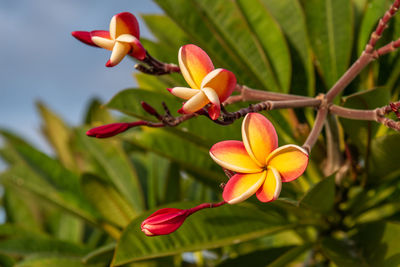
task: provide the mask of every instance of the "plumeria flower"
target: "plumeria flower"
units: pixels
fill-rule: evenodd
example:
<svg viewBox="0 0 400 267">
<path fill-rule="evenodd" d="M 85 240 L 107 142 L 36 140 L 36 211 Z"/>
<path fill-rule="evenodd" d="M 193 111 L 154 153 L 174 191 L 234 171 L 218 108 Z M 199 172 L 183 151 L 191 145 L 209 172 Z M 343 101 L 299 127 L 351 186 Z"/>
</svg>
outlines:
<svg viewBox="0 0 400 267">
<path fill-rule="evenodd" d="M 97 30 L 89 32 L 85 31 L 76 31 L 72 32 L 72 35 L 79 40 L 87 44 L 92 46 L 104 48 L 112 51 L 111 56 L 106 65 L 108 67 L 112 67 L 118 64 L 127 54 L 139 60 L 143 60 L 146 56 L 146 51 L 139 40 L 140 32 L 138 22 L 135 16 L 128 12 L 122 12 L 112 17 L 109 28 L 109 31 Z"/>
<path fill-rule="evenodd" d="M 208 109 L 210 117 L 214 120 L 218 118 L 220 114 L 220 104 L 230 96 L 236 85 L 236 78 L 233 73 L 225 69 L 214 69 L 214 65 L 208 55 L 199 47 L 191 43 L 180 48 L 178 57 L 180 70 L 184 78 L 191 88 L 183 87 L 176 87 L 168 89 L 172 94 L 181 98 L 188 100 L 179 111 L 181 113 L 194 113 L 210 103 L 212 104 Z"/>
<path fill-rule="evenodd" d="M 270 121 L 262 115 L 255 113 L 248 113 L 242 123 L 242 136 L 243 142 L 239 141 L 223 141 L 216 144 L 210 149 L 210 154 L 214 161 L 224 168 L 236 172 L 230 179 L 224 188 L 223 195 L 223 199 L 230 204 L 238 203 L 245 200 L 255 193 L 258 199 L 263 202 L 268 202 L 277 199 L 280 193 L 282 182 L 289 182 L 294 180 L 303 174 L 308 164 L 308 153 L 302 148 L 296 145 L 286 145 L 278 148 L 278 138 L 274 127 Z"/>
</svg>

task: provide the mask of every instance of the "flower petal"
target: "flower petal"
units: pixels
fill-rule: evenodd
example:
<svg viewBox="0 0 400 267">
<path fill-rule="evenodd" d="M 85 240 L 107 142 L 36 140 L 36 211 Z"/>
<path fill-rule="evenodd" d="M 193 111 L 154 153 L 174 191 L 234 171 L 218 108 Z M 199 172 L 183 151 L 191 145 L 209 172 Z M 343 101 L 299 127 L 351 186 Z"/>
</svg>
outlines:
<svg viewBox="0 0 400 267">
<path fill-rule="evenodd" d="M 92 40 L 94 44 L 100 47 L 104 48 L 108 50 L 113 50 L 115 43 L 115 41 L 110 39 L 107 39 L 102 37 L 96 36 L 92 36 Z"/>
<path fill-rule="evenodd" d="M 281 186 L 282 184 L 279 172 L 276 169 L 272 168 L 268 168 L 266 176 L 266 178 L 263 184 L 258 190 L 256 194 L 257 198 L 262 202 L 269 202 L 277 199 L 278 198 L 281 191 Z"/>
<path fill-rule="evenodd" d="M 212 120 L 216 120 L 219 117 L 221 108 L 220 105 L 219 97 L 218 96 L 214 89 L 207 87 L 201 89 L 205 94 L 209 100 L 212 104 L 208 110 L 210 116 Z"/>
<path fill-rule="evenodd" d="M 115 39 L 119 36 L 123 34 L 130 34 L 134 36 L 139 39 L 140 37 L 140 32 L 138 22 L 135 16 L 132 14 L 128 12 L 122 12 L 112 17 L 110 24 L 110 38 Z"/>
<path fill-rule="evenodd" d="M 202 108 L 209 103 L 209 101 L 205 94 L 201 91 L 198 91 L 197 94 L 192 97 L 183 105 L 182 110 L 183 112 L 187 114 L 189 113 L 193 113 L 197 111 Z"/>
<path fill-rule="evenodd" d="M 209 153 L 213 160 L 218 164 L 224 168 L 237 172 L 244 173 L 257 173 L 263 170 L 251 159 L 246 150 L 242 141 L 230 140 L 217 143 L 212 146 Z"/>
<path fill-rule="evenodd" d="M 271 152 L 277 148 L 278 144 L 278 139 L 277 134 L 273 125 L 267 118 L 260 114 L 256 113 L 248 113 L 242 123 L 242 134 L 243 142 L 249 155 L 261 166 L 265 166 L 266 158 Z"/>
<path fill-rule="evenodd" d="M 112 51 L 111 56 L 109 60 L 106 65 L 108 67 L 112 67 L 118 64 L 130 50 L 131 48 L 129 44 L 127 44 L 119 42 L 115 42 L 115 44 Z"/>
<path fill-rule="evenodd" d="M 233 176 L 231 178 L 225 186 L 223 193 L 223 198 L 227 203 L 232 204 L 238 203 L 245 200 L 255 193 L 260 187 L 264 181 L 266 176 L 266 171 L 250 174 L 236 174 Z"/>
<path fill-rule="evenodd" d="M 212 71 L 208 74 L 204 78 L 201 84 L 201 88 L 209 87 L 215 90 L 215 91 L 219 97 L 220 102 L 222 102 L 228 98 L 232 93 L 236 85 L 236 78 L 234 74 L 228 70 L 219 68 Z"/>
<path fill-rule="evenodd" d="M 87 31 L 74 31 L 70 33 L 72 34 L 72 36 L 76 38 L 78 40 L 88 45 L 94 46 L 97 47 L 97 45 L 92 42 L 91 37 L 91 33 Z"/>
<path fill-rule="evenodd" d="M 303 174 L 308 164 L 309 157 L 307 152 L 302 148 L 298 146 L 294 145 L 285 145 L 273 151 L 268 157 L 266 162 L 268 166 L 268 168 L 273 167 L 279 172 L 281 176 L 282 182 L 289 182 L 294 180 Z"/>
<path fill-rule="evenodd" d="M 213 64 L 207 53 L 197 46 L 192 44 L 188 44 L 181 47 L 179 51 L 178 57 L 180 69 L 183 76 L 192 89 L 200 89 L 203 78 L 210 72 L 215 69 L 214 68 Z"/>
<path fill-rule="evenodd" d="M 198 93 L 200 91 L 197 89 L 193 89 L 185 87 L 176 87 L 172 88 L 168 88 L 167 90 L 172 94 L 176 96 L 187 100 L 189 99 Z"/>
<path fill-rule="evenodd" d="M 130 55 L 140 60 L 143 60 L 146 56 L 146 51 L 143 46 L 138 39 L 134 36 L 130 34 L 122 34 L 116 38 L 117 41 L 125 43 L 129 43 L 131 46 L 131 50 Z"/>
</svg>

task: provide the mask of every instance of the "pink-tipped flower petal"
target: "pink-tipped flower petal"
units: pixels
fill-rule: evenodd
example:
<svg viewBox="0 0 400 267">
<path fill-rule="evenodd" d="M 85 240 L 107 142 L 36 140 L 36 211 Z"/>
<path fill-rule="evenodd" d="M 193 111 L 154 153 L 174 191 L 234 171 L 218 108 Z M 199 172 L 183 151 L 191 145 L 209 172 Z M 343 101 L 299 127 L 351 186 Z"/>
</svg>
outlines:
<svg viewBox="0 0 400 267">
<path fill-rule="evenodd" d="M 201 48 L 197 46 L 192 44 L 188 44 L 181 47 L 179 51 L 178 57 L 180 69 L 182 74 L 184 78 L 191 88 L 196 89 L 200 89 L 202 81 L 206 75 L 214 69 L 213 63 L 209 57 Z"/>
<path fill-rule="evenodd" d="M 148 236 L 164 235 L 169 234 L 177 230 L 182 224 L 185 220 L 189 214 L 188 210 L 177 209 L 173 208 L 165 208 L 159 210 L 155 212 L 142 222 L 141 227 L 142 231 Z"/>
<path fill-rule="evenodd" d="M 209 101 L 205 94 L 201 91 L 198 91 L 198 93 L 189 99 L 182 107 L 182 111 L 186 114 L 193 113 L 197 111 L 202 108 L 209 103 Z"/>
<path fill-rule="evenodd" d="M 209 87 L 210 88 L 214 89 L 214 90 L 217 94 L 221 103 L 227 99 L 232 93 L 236 85 L 236 78 L 234 74 L 228 70 L 219 68 L 212 71 L 205 76 L 201 84 L 201 88 Z"/>
<path fill-rule="evenodd" d="M 266 171 L 262 171 L 262 172 L 250 174 L 236 174 L 233 176 L 231 178 L 225 186 L 223 193 L 223 198 L 227 203 L 232 204 L 238 203 L 245 200 L 255 193 L 262 185 L 265 179 L 266 175 Z"/>
<path fill-rule="evenodd" d="M 257 173 L 263 170 L 251 159 L 246 150 L 242 142 L 238 141 L 230 140 L 220 142 L 212 146 L 209 153 L 213 160 L 218 164 L 224 168 L 237 172 L 244 173 Z"/>
<path fill-rule="evenodd" d="M 208 110 L 209 114 L 211 119 L 214 120 L 218 119 L 218 118 L 220 114 L 220 110 L 221 110 L 219 98 L 217 94 L 214 90 L 214 89 L 207 87 L 200 89 L 204 92 L 208 99 L 212 104 Z"/>
<path fill-rule="evenodd" d="M 282 184 L 279 172 L 276 169 L 272 168 L 268 168 L 266 178 L 263 184 L 258 190 L 256 193 L 257 198 L 262 202 L 269 202 L 277 199 L 278 198 L 281 191 L 281 186 Z"/>
<path fill-rule="evenodd" d="M 71 32 L 71 35 L 80 41 L 86 44 L 91 46 L 98 47 L 94 42 L 93 44 L 92 38 L 91 40 L 92 36 L 91 33 L 87 31 L 75 31 Z"/>
<path fill-rule="evenodd" d="M 267 118 L 260 114 L 256 113 L 248 113 L 242 123 L 242 134 L 243 142 L 249 155 L 261 166 L 265 166 L 266 159 L 269 154 L 278 147 L 278 139 L 277 134 L 273 125 Z"/>
<path fill-rule="evenodd" d="M 197 89 L 193 89 L 185 87 L 175 87 L 173 88 L 168 88 L 167 90 L 172 94 L 175 96 L 180 97 L 180 98 L 188 100 L 189 99 L 198 93 L 199 93 L 199 90 Z"/>
<path fill-rule="evenodd" d="M 144 60 L 146 56 L 146 51 L 145 49 L 139 40 L 138 38 L 131 43 L 131 50 L 130 55 L 135 58 L 139 60 Z"/>
<path fill-rule="evenodd" d="M 285 145 L 273 151 L 268 157 L 266 163 L 268 167 L 272 167 L 276 169 L 279 173 L 283 182 L 288 182 L 292 181 L 296 179 L 303 174 L 308 164 L 309 159 L 307 151 L 300 147 L 295 145 Z"/>
<path fill-rule="evenodd" d="M 118 38 L 120 35 L 125 34 L 130 34 L 139 39 L 140 37 L 140 33 L 138 21 L 134 15 L 128 12 L 122 12 L 112 17 L 110 24 L 110 28 L 109 29 L 111 38 L 114 39 Z"/>
</svg>

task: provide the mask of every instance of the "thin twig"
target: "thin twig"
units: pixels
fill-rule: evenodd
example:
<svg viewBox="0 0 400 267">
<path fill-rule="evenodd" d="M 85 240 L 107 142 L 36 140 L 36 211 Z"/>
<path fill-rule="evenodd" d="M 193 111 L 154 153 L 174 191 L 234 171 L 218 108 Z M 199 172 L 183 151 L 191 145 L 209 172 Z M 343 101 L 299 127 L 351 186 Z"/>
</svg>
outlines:
<svg viewBox="0 0 400 267">
<path fill-rule="evenodd" d="M 311 131 L 309 135 L 304 143 L 302 147 L 308 151 L 308 153 L 310 153 L 312 148 L 316 142 L 318 138 L 318 137 L 321 132 L 323 128 L 324 122 L 328 113 L 328 109 L 324 106 L 322 106 L 318 111 L 316 117 L 315 122 Z"/>
</svg>

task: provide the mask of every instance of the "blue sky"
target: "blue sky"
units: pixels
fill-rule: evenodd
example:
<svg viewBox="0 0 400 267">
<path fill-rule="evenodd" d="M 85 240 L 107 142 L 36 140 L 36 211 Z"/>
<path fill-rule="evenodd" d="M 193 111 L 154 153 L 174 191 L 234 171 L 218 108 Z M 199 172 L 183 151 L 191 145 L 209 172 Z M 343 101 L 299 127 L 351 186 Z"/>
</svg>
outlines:
<svg viewBox="0 0 400 267">
<path fill-rule="evenodd" d="M 87 46 L 74 39 L 69 32 L 76 30 L 89 30 L 102 29 L 107 30 L 111 18 L 114 14 L 124 11 L 129 11 L 138 17 L 142 36 L 150 38 L 150 34 L 140 19 L 140 14 L 149 13 L 162 13 L 161 9 L 150 0 L 121 0 L 115 1 L 75 0 L 15 0 L 2 0 L 0 4 L 0 34 L 2 38 L 0 45 L 0 79 L 1 83 L 0 92 L 0 127 L 9 129 L 21 135 L 38 147 L 48 152 L 48 146 L 40 135 L 40 121 L 34 103 L 38 100 L 45 102 L 50 108 L 62 117 L 71 125 L 76 125 L 81 122 L 86 105 L 91 97 L 97 96 L 105 101 L 110 99 L 117 91 L 136 85 L 132 77 L 134 61 L 125 58 L 119 65 L 113 68 L 108 68 L 104 66 L 110 54 L 108 51 Z"/>
</svg>

